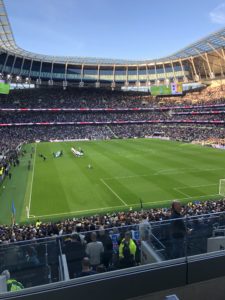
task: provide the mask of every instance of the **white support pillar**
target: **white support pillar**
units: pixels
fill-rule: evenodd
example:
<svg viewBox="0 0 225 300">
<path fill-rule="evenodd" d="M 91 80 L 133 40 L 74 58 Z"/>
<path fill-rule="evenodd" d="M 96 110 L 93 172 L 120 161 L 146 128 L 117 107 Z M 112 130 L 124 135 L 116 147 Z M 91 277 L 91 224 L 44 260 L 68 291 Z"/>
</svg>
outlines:
<svg viewBox="0 0 225 300">
<path fill-rule="evenodd" d="M 30 80 L 31 71 L 33 64 L 33 59 L 32 59 L 29 71 L 28 77 Z"/>
<path fill-rule="evenodd" d="M 67 81 L 67 72 L 68 66 L 68 62 L 66 62 L 65 65 L 65 70 L 64 77 L 64 81 Z"/>
<path fill-rule="evenodd" d="M 41 76 L 42 70 L 43 61 L 41 61 L 39 73 L 39 80 L 41 80 Z"/>
<path fill-rule="evenodd" d="M 97 81 L 100 82 L 100 65 L 98 65 L 97 76 Z"/>
<path fill-rule="evenodd" d="M 191 57 L 190 60 L 191 63 L 193 68 L 194 74 L 194 79 L 197 81 L 199 81 L 199 76 L 196 71 L 196 68 L 194 62 L 193 57 Z"/>
<path fill-rule="evenodd" d="M 169 77 L 168 79 L 165 67 L 165 65 L 163 62 L 162 66 L 163 64 L 163 70 L 165 79 L 164 82 L 166 85 L 169 84 Z"/>
<path fill-rule="evenodd" d="M 156 62 L 154 65 L 155 71 L 155 84 L 158 84 L 159 83 L 158 78 L 157 70 L 156 66 Z"/>
<path fill-rule="evenodd" d="M 14 59 L 11 70 L 11 74 L 13 74 L 14 71 L 14 67 L 16 59 L 17 58 L 15 54 Z"/>
<path fill-rule="evenodd" d="M 8 59 L 9 55 L 8 52 L 3 66 L 1 72 L 2 74 L 4 72 L 7 61 Z M 24 59 L 24 58 L 23 57 L 23 59 Z"/>
<path fill-rule="evenodd" d="M 125 86 L 129 86 L 128 75 L 128 65 L 126 65 L 126 79 Z"/>
<path fill-rule="evenodd" d="M 184 68 L 181 58 L 179 61 L 183 75 L 183 81 L 186 82 L 187 82 L 188 79 L 187 79 Z"/>
<path fill-rule="evenodd" d="M 21 75 L 23 68 L 25 60 L 25 58 L 23 58 L 23 59 L 20 70 L 19 77 Z"/>
<path fill-rule="evenodd" d="M 52 62 L 51 71 L 51 76 L 50 74 L 51 77 L 51 81 L 53 77 L 53 73 L 54 61 Z"/>
<path fill-rule="evenodd" d="M 146 63 L 146 75 L 147 81 L 146 82 L 146 86 L 150 86 L 151 84 L 149 77 L 149 73 L 148 70 L 149 72 L 148 66 Z"/>
<path fill-rule="evenodd" d="M 139 86 L 140 85 L 139 78 L 139 66 L 137 64 L 137 76 L 136 85 Z"/>
<path fill-rule="evenodd" d="M 112 90 L 114 90 L 116 86 L 115 77 L 116 65 L 114 65 L 113 68 L 113 81 L 111 82 L 111 86 Z"/>
<path fill-rule="evenodd" d="M 174 68 L 172 60 L 171 63 L 173 74 L 174 81 L 176 84 L 177 81 Z"/>
<path fill-rule="evenodd" d="M 209 77 L 212 79 L 216 78 L 215 77 L 214 73 L 213 73 L 209 62 L 208 55 L 206 52 L 205 55 L 206 60 L 209 70 L 210 74 L 209 72 Z"/>
</svg>

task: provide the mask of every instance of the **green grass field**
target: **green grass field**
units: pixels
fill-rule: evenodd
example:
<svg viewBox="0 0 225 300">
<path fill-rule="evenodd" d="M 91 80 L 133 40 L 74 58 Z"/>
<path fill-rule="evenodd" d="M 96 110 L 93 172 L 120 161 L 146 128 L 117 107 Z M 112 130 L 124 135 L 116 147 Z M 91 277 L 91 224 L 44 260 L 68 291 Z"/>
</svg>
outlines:
<svg viewBox="0 0 225 300">
<path fill-rule="evenodd" d="M 11 204 L 14 199 L 16 210 L 16 222 L 31 222 L 35 219 L 59 219 L 81 215 L 101 213 L 101 212 L 140 208 L 140 199 L 142 199 L 144 207 L 157 206 L 169 206 L 173 199 L 179 199 L 185 203 L 193 200 L 218 199 L 219 180 L 225 177 L 225 151 L 177 142 L 142 139 L 130 139 L 128 140 L 94 141 L 80 142 L 48 143 L 41 143 L 23 146 L 27 151 L 26 155 L 21 158 L 20 166 L 12 169 L 12 179 L 5 179 L 0 189 L 0 223 L 11 223 Z M 82 147 L 85 154 L 83 158 L 74 157 L 70 150 L 72 146 L 76 148 Z M 54 158 L 52 153 L 63 149 L 64 155 L 60 158 Z M 31 160 L 30 156 L 32 145 L 36 149 Z M 46 161 L 39 157 L 40 152 L 47 157 Z M 28 172 L 28 162 L 32 160 L 31 170 Z M 92 169 L 88 169 L 88 164 L 93 165 Z"/>
</svg>

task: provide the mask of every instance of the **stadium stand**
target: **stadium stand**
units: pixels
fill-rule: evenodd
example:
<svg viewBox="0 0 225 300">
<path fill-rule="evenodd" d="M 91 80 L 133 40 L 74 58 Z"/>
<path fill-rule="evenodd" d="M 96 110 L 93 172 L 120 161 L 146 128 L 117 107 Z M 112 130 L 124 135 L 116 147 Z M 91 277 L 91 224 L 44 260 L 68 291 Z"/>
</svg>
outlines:
<svg viewBox="0 0 225 300">
<path fill-rule="evenodd" d="M 0 49 L 0 79 L 8 83 L 14 83 L 17 88 L 8 95 L 0 95 L 0 184 L 6 176 L 11 176 L 9 165 L 18 166 L 25 152 L 20 150 L 21 144 L 40 141 L 86 139 L 90 140 L 149 137 L 167 138 L 172 140 L 220 146 L 224 146 L 225 124 L 224 46 L 225 34 L 224 29 L 203 39 L 168 57 L 156 60 L 138 61 L 102 59 L 71 57 L 69 62 L 67 57 L 54 57 L 40 55 L 23 50 L 16 45 L 5 9 L 4 2 L 0 0 Z M 197 295 L 199 299 L 213 299 L 220 291 L 224 296 L 225 230 L 225 200 L 222 196 L 220 200 L 195 201 L 182 206 L 182 221 L 171 220 L 171 209 L 167 207 L 122 211 L 56 220 L 46 221 L 38 219 L 32 223 L 17 224 L 12 219 L 12 225 L 0 224 L 0 299 L 65 299 L 91 299 L 123 300 L 142 296 L 165 290 L 160 296 L 167 299 L 193 299 Z M 146 87 L 163 84 L 173 82 L 197 83 L 199 87 L 177 96 L 153 96 L 148 93 L 132 92 L 120 92 L 121 87 Z M 181 224 L 185 230 L 183 237 L 184 257 L 174 257 L 173 250 L 171 228 L 175 224 Z M 9 278 L 5 274 L 10 274 L 12 280 L 20 284 L 21 290 L 10 293 L 5 293 Z M 99 244 L 101 248 L 96 264 L 90 259 L 96 258 Z M 93 73 L 92 77 L 88 76 L 88 70 Z"/>
</svg>

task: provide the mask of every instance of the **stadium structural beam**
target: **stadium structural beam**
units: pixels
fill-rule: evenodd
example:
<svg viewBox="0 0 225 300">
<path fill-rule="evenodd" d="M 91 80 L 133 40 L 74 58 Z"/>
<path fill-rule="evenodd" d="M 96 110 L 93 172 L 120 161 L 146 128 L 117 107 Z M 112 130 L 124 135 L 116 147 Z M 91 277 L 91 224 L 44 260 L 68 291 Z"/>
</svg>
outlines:
<svg viewBox="0 0 225 300">
<path fill-rule="evenodd" d="M 98 78 L 97 76 L 99 83 L 100 81 L 100 70 L 101 66 L 102 65 L 98 64 L 98 75 L 97 73 Z"/>
<path fill-rule="evenodd" d="M 167 74 L 165 70 L 165 64 L 163 63 L 162 62 L 163 68 L 165 79 L 167 79 Z"/>
<path fill-rule="evenodd" d="M 186 78 L 184 70 L 183 64 L 181 59 L 179 59 L 179 61 L 183 75 L 183 78 Z"/>
<path fill-rule="evenodd" d="M 116 65 L 114 63 L 113 70 L 113 82 L 115 82 L 115 73 Z"/>
<path fill-rule="evenodd" d="M 126 84 L 128 84 L 128 64 L 126 67 Z"/>
<path fill-rule="evenodd" d="M 41 79 L 42 66 L 43 62 L 43 60 L 41 60 L 39 74 L 39 83 Z"/>
<path fill-rule="evenodd" d="M 196 67 L 195 66 L 193 57 L 192 56 L 189 58 L 189 62 L 190 61 L 193 68 L 193 72 L 194 70 L 193 75 L 195 76 L 192 76 L 196 79 L 200 78 L 199 77 L 199 76 L 196 71 Z"/>
<path fill-rule="evenodd" d="M 83 82 L 84 76 L 84 64 L 82 64 L 81 69 L 81 74 L 80 78 L 81 82 Z"/>
<path fill-rule="evenodd" d="M 208 75 L 205 64 L 203 61 L 203 68 L 205 73 L 206 79 L 208 79 Z"/>
<path fill-rule="evenodd" d="M 210 72 L 209 76 L 212 80 L 214 77 L 214 72 L 213 74 L 212 69 L 210 65 L 207 53 L 205 53 L 205 55 L 208 67 Z"/>
<path fill-rule="evenodd" d="M 13 63 L 11 68 L 11 72 L 13 75 L 14 71 L 14 67 L 17 56 L 15 54 L 14 57 Z"/>
<path fill-rule="evenodd" d="M 137 84 L 139 84 L 139 66 L 137 64 Z"/>
<path fill-rule="evenodd" d="M 175 83 L 177 80 L 175 74 L 175 72 L 172 60 L 171 59 L 171 64 L 173 73 L 174 81 Z"/>
<path fill-rule="evenodd" d="M 32 58 L 29 71 L 28 78 L 30 78 L 31 72 L 33 65 L 34 60 Z"/>
<path fill-rule="evenodd" d="M 203 60 L 207 62 L 207 61 L 203 54 L 195 47 L 195 49 L 194 47 L 195 51 L 197 51 L 199 55 Z"/>
<path fill-rule="evenodd" d="M 19 75 L 20 76 L 21 76 L 24 64 L 25 60 L 25 57 L 23 57 L 23 58 L 20 70 Z"/>
<path fill-rule="evenodd" d="M 50 76 L 52 82 L 53 79 L 53 73 L 54 61 L 52 61 L 51 68 L 51 75 Z"/>
<path fill-rule="evenodd" d="M 155 81 L 157 84 L 158 78 L 158 76 L 156 66 L 156 61 L 154 65 L 155 71 Z"/>
<path fill-rule="evenodd" d="M 224 74 L 222 64 L 220 59 L 220 65 L 221 77 L 224 77 Z"/>
<path fill-rule="evenodd" d="M 146 79 L 146 84 L 147 86 L 149 81 L 148 72 L 148 67 L 146 63 L 145 67 L 146 73 L 146 77 L 147 81 Z"/>
<path fill-rule="evenodd" d="M 146 66 L 146 71 L 147 85 L 151 84 L 150 83 L 149 76 L 148 68 L 148 65 L 146 64 L 145 68 Z"/>
<path fill-rule="evenodd" d="M 4 63 L 2 67 L 1 73 L 3 73 L 5 69 L 6 63 L 8 59 L 9 53 L 7 51 L 7 55 Z"/>
<path fill-rule="evenodd" d="M 65 65 L 65 70 L 64 77 L 64 81 L 67 81 L 67 72 L 68 66 L 68 62 L 66 62 Z"/>
<path fill-rule="evenodd" d="M 225 56 L 220 54 L 218 50 L 217 49 L 213 47 L 214 46 L 210 44 L 212 43 L 207 43 L 213 50 L 214 51 L 218 54 L 218 56 L 224 60 L 225 62 Z M 222 48 L 221 50 L 223 50 Z"/>
</svg>

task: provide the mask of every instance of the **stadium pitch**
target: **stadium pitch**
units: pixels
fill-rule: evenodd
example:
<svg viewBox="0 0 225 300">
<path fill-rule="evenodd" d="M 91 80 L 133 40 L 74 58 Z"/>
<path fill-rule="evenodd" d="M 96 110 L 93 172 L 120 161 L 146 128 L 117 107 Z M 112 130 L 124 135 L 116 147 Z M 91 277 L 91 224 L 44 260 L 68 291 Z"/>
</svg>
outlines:
<svg viewBox="0 0 225 300">
<path fill-rule="evenodd" d="M 59 219 L 68 217 L 122 210 L 136 209 L 140 208 L 142 202 L 144 208 L 156 206 L 169 206 L 173 199 L 179 199 L 185 202 L 196 200 L 219 199 L 219 180 L 225 177 L 225 151 L 180 142 L 144 139 L 129 139 L 121 140 L 52 143 L 48 142 L 25 145 L 24 149 L 28 152 L 20 159 L 20 166 L 13 168 L 11 181 L 7 178 L 1 186 L 0 193 L 1 198 L 0 205 L 0 223 L 10 223 L 11 217 L 11 205 L 13 200 L 16 208 L 16 222 L 29 222 L 38 218 L 43 219 Z M 71 147 L 82 148 L 84 155 L 76 158 L 71 151 Z M 57 158 L 52 154 L 63 150 L 63 155 Z M 31 160 L 30 170 L 28 170 L 28 160 Z M 30 156 L 32 147 L 34 153 Z M 45 156 L 45 160 L 40 155 Z"/>
</svg>

